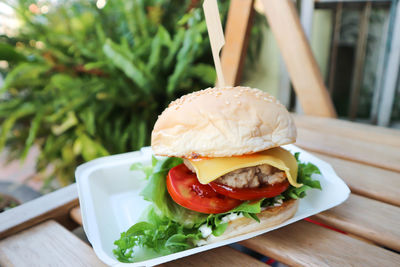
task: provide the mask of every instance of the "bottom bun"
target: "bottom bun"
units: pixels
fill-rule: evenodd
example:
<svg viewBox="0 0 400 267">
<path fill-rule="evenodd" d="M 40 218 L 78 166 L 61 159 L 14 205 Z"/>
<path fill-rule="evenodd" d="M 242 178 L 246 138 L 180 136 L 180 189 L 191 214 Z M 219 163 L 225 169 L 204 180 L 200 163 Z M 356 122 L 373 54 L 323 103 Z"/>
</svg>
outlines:
<svg viewBox="0 0 400 267">
<path fill-rule="evenodd" d="M 234 220 L 230 222 L 226 230 L 223 235 L 217 237 L 213 237 L 208 240 L 207 239 L 208 243 L 212 243 L 231 238 L 241 235 L 261 230 L 272 227 L 278 225 L 287 220 L 293 217 L 297 210 L 300 201 L 293 199 L 283 202 L 281 206 L 273 207 L 268 208 L 257 215 L 261 222 L 259 223 L 253 219 L 242 217 Z"/>
</svg>

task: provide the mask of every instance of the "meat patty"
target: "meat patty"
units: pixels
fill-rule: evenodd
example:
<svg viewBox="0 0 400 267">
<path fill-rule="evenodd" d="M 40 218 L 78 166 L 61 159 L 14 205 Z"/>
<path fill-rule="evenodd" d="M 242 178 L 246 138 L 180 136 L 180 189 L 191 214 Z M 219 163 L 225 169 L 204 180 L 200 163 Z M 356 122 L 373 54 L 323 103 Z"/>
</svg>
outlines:
<svg viewBox="0 0 400 267">
<path fill-rule="evenodd" d="M 285 172 L 278 169 L 267 164 L 261 165 L 239 169 L 228 173 L 222 176 L 215 180 L 215 182 L 227 185 L 231 187 L 238 188 L 253 188 L 269 184 L 271 185 L 277 183 L 283 182 L 286 178 Z"/>
<path fill-rule="evenodd" d="M 273 184 L 283 182 L 286 178 L 285 172 L 278 169 L 267 164 L 258 165 L 258 166 L 242 168 L 228 173 L 222 176 L 215 180 L 215 182 L 227 185 L 228 186 L 238 188 L 253 188 L 269 184 Z M 185 164 L 191 171 L 195 173 L 195 171 L 193 167 L 188 160 L 184 159 Z"/>
</svg>

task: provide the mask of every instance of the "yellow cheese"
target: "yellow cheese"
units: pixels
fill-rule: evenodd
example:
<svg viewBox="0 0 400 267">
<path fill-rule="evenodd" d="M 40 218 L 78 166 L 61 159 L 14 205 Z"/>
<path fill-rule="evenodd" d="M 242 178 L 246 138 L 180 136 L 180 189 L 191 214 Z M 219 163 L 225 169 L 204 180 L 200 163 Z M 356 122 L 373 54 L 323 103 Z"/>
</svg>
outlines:
<svg viewBox="0 0 400 267">
<path fill-rule="evenodd" d="M 263 164 L 268 164 L 285 172 L 289 182 L 292 186 L 299 187 L 303 184 L 297 184 L 297 173 L 298 169 L 297 162 L 293 155 L 288 151 L 279 147 L 252 154 L 241 156 L 217 158 L 209 158 L 191 159 L 189 160 L 196 172 L 199 181 L 203 184 L 209 183 L 221 176 L 237 169 L 255 166 Z"/>
</svg>

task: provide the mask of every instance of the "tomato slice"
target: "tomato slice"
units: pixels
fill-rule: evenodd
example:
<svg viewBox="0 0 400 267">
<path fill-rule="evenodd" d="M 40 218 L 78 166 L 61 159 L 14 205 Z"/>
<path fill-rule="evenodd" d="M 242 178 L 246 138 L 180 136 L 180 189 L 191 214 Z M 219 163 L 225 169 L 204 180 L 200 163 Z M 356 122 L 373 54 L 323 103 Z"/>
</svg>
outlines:
<svg viewBox="0 0 400 267">
<path fill-rule="evenodd" d="M 208 184 L 204 185 L 199 182 L 196 175 L 189 170 L 184 164 L 180 164 L 169 171 L 166 182 L 168 191 L 174 201 L 184 207 L 198 212 L 210 214 L 214 214 L 226 212 L 234 208 L 242 203 L 242 201 L 222 195 L 214 191 Z"/>
<path fill-rule="evenodd" d="M 271 198 L 276 196 L 280 194 L 286 190 L 289 186 L 289 183 L 286 179 L 285 181 L 271 185 L 263 186 L 265 187 L 249 188 L 236 188 L 230 187 L 226 185 L 214 182 L 208 184 L 217 192 L 228 197 L 241 200 L 254 200 L 264 198 Z"/>
</svg>

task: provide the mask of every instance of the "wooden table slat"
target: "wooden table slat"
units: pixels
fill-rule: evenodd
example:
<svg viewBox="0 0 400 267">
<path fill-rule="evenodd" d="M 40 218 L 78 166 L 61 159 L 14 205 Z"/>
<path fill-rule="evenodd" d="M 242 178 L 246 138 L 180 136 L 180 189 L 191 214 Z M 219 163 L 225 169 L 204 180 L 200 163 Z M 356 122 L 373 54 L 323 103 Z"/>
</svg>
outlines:
<svg viewBox="0 0 400 267">
<path fill-rule="evenodd" d="M 91 247 L 82 241 L 63 227 L 54 221 L 47 221 L 41 224 L 25 230 L 19 233 L 0 241 L 0 266 L 72 266 L 76 267 L 83 266 L 106 266 L 97 257 Z"/>
<path fill-rule="evenodd" d="M 267 267 L 270 266 L 248 255 L 238 251 L 232 248 L 225 246 L 186 257 L 160 265 L 167 267 L 190 266 L 203 267 L 216 266 L 221 267 L 244 266 L 252 266 L 256 267 L 259 266 Z"/>
<path fill-rule="evenodd" d="M 71 209 L 79 204 L 77 188 L 76 183 L 47 194 L 24 204 L 0 213 L 0 239 L 4 238 L 32 226 L 49 219 L 54 219 L 63 223 L 63 225 L 74 224 L 69 216 L 69 211 Z"/>
<path fill-rule="evenodd" d="M 357 162 L 390 170 L 400 172 L 400 149 L 397 147 L 381 144 L 373 143 L 357 139 L 348 137 L 337 135 L 334 133 L 321 133 L 305 128 L 298 128 L 298 135 L 296 145 L 308 150 L 325 154 L 347 160 Z"/>
<path fill-rule="evenodd" d="M 301 221 L 263 235 L 247 240 L 241 242 L 241 244 L 260 253 L 273 258 L 285 264 L 292 266 L 316 266 L 320 267 L 325 266 L 398 266 L 400 259 L 400 255 L 390 251 L 350 237 L 344 234 L 340 234 L 329 229 L 310 223 Z"/>
<path fill-rule="evenodd" d="M 341 230 L 354 234 L 372 241 L 376 243 L 398 251 L 400 251 L 400 208 L 395 206 L 384 203 L 357 195 L 351 194 L 348 200 L 341 205 L 313 216 L 312 218 Z"/>
<path fill-rule="evenodd" d="M 400 196 L 399 192 L 400 184 L 400 173 L 374 167 L 367 165 L 336 158 L 318 153 L 313 152 L 314 155 L 331 164 L 337 173 L 348 185 L 353 193 L 377 200 L 394 205 L 400 206 Z"/>
<path fill-rule="evenodd" d="M 307 116 L 292 114 L 295 119 L 295 123 L 298 128 L 303 128 L 317 132 L 323 134 L 321 133 L 333 134 L 348 138 L 360 140 L 373 143 L 386 145 L 400 147 L 400 132 L 399 130 L 382 127 L 360 123 L 357 123 L 349 121 L 311 116 Z"/>
</svg>

